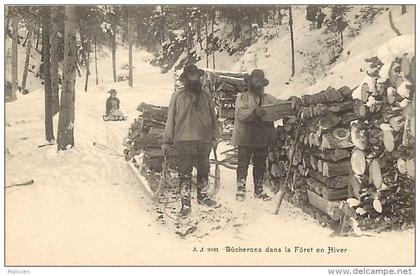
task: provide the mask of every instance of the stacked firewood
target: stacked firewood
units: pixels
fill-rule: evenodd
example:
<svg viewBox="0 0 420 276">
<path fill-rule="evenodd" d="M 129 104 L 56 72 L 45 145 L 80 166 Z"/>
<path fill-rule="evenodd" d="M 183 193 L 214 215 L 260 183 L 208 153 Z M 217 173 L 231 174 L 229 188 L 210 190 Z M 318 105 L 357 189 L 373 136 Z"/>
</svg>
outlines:
<svg viewBox="0 0 420 276">
<path fill-rule="evenodd" d="M 247 90 L 247 86 L 244 80 L 244 73 L 240 73 L 220 71 L 216 71 L 206 70 L 203 78 L 204 82 L 204 86 L 207 91 L 213 95 L 213 98 L 217 108 L 217 115 L 221 124 L 222 138 L 229 140 L 232 134 L 235 115 L 235 103 L 237 94 Z"/>
<path fill-rule="evenodd" d="M 286 188 L 290 191 L 288 199 L 295 205 L 302 208 L 306 212 L 326 224 L 339 220 L 340 216 L 340 205 L 342 201 L 348 198 L 348 178 L 350 163 L 350 155 L 353 145 L 350 140 L 349 122 L 355 118 L 353 111 L 353 102 L 351 98 L 352 90 L 345 86 L 338 89 L 329 86 L 326 90 L 313 95 L 306 95 L 301 98 L 301 106 L 299 114 L 283 120 L 283 124 L 277 127 L 278 140 L 274 150 L 270 151 L 268 166 L 271 180 L 277 180 L 277 184 L 282 182 L 290 166 L 288 182 Z"/>
<path fill-rule="evenodd" d="M 414 222 L 415 195 L 414 197 L 415 177 L 415 62 L 414 57 L 409 59 L 408 55 L 404 54 L 388 64 L 384 64 L 377 56 L 366 60 L 370 65 L 370 70 L 367 77 L 354 92 L 355 103 L 354 108 L 357 119 L 351 122 L 351 139 L 355 147 L 351 156 L 352 175 L 350 189 L 351 196 L 344 209 L 351 225 L 345 230 L 366 229 L 405 228 Z"/>
<path fill-rule="evenodd" d="M 142 153 L 142 166 L 143 166 L 152 171 L 159 172 L 162 170 L 163 155 L 161 150 L 161 146 L 163 143 L 164 130 L 167 117 L 168 107 L 156 106 L 150 104 L 142 103 L 136 108 L 140 113 L 137 119 L 134 120 L 129 129 L 128 135 L 123 143 L 126 145 L 125 154 L 127 160 L 134 160 Z"/>
</svg>

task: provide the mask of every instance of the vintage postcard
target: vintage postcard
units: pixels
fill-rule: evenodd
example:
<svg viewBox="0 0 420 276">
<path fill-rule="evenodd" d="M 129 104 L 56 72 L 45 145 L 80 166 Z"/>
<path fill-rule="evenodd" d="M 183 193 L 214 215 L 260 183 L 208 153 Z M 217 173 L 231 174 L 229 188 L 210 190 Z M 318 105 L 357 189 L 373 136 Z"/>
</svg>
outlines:
<svg viewBox="0 0 420 276">
<path fill-rule="evenodd" d="M 415 5 L 314 5 L 212 5 L 174 4 L 122 5 L 10 5 L 4 5 L 5 171 L 5 267 L 48 266 L 353 266 L 363 267 L 415 266 L 415 70 Z"/>
</svg>

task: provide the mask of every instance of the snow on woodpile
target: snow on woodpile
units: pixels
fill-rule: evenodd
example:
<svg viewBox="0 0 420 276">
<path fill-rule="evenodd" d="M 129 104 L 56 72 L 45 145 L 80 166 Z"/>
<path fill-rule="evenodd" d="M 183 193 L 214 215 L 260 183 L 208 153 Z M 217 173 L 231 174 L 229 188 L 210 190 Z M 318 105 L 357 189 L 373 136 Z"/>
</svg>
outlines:
<svg viewBox="0 0 420 276">
<path fill-rule="evenodd" d="M 279 138 L 277 146 L 269 156 L 269 179 L 273 182 L 286 180 L 286 190 L 290 192 L 289 198 L 292 203 L 322 222 L 336 227 L 337 233 L 348 235 L 363 235 L 362 230 L 382 231 L 388 229 L 404 229 L 412 227 L 414 222 L 415 150 L 415 120 L 414 116 L 415 86 L 415 60 L 410 36 L 402 36 L 392 40 L 378 49 L 378 55 L 365 59 L 368 68 L 363 79 L 355 91 L 346 86 L 336 90 L 330 86 L 325 90 L 312 95 L 302 95 L 302 107 L 299 120 L 293 115 L 281 126 L 277 126 Z"/>
</svg>

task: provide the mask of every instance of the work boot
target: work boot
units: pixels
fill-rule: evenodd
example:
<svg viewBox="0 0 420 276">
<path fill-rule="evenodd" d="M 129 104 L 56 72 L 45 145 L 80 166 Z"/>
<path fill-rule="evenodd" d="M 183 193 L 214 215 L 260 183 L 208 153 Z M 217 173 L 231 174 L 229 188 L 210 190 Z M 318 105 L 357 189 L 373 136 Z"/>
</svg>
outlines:
<svg viewBox="0 0 420 276">
<path fill-rule="evenodd" d="M 208 195 L 204 194 L 202 194 L 197 196 L 197 200 L 200 205 L 202 205 L 213 208 L 219 205 L 215 200 L 211 199 Z"/>
<path fill-rule="evenodd" d="M 267 201 L 271 200 L 271 197 L 264 192 L 263 191 L 263 183 L 262 179 L 259 179 L 254 182 L 254 197 L 260 199 L 264 200 L 262 201 Z"/>
<path fill-rule="evenodd" d="M 237 187 L 236 200 L 240 201 L 244 201 L 245 199 L 246 191 L 245 184 L 245 180 L 242 179 L 237 181 Z"/>
<path fill-rule="evenodd" d="M 264 192 L 263 192 L 259 194 L 254 194 L 254 197 L 260 199 L 262 199 L 264 201 L 268 201 L 272 199 L 271 196 L 270 196 Z"/>
<path fill-rule="evenodd" d="M 188 198 L 184 198 L 182 199 L 181 200 L 181 208 L 179 214 L 179 218 L 183 219 L 188 217 L 190 215 L 191 211 L 191 200 Z"/>
</svg>

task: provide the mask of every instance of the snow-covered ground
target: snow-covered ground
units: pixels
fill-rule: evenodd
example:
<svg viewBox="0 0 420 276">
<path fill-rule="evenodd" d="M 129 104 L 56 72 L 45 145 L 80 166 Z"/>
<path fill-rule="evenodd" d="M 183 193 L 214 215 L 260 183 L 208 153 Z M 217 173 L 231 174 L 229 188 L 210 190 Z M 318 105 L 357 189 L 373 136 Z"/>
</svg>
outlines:
<svg viewBox="0 0 420 276">
<path fill-rule="evenodd" d="M 223 265 L 351 265 L 414 265 L 414 230 L 376 234 L 359 238 L 331 237 L 331 230 L 320 225 L 299 210 L 284 202 L 278 216 L 272 215 L 277 201 L 263 202 L 252 198 L 250 178 L 248 182 L 248 196 L 245 202 L 234 201 L 235 185 L 235 171 L 222 168 L 222 187 L 216 198 L 231 221 L 227 223 L 217 222 L 201 236 L 189 236 L 181 240 L 171 228 L 157 222 L 153 204 L 144 192 L 122 157 L 122 141 L 132 120 L 137 117 L 136 107 L 140 102 L 167 105 L 173 89 L 173 79 L 171 74 L 161 75 L 159 68 L 154 68 L 147 63 L 148 54 L 137 50 L 134 55 L 135 72 L 133 88 L 128 87 L 127 82 L 112 83 L 110 56 L 102 57 L 99 66 L 100 84 L 95 87 L 93 73 L 88 93 L 83 91 L 84 80 L 80 77 L 76 83 L 75 148 L 65 152 L 57 153 L 56 146 L 37 147 L 44 144 L 43 91 L 38 89 L 6 105 L 6 186 L 33 180 L 33 185 L 6 188 L 6 265 L 171 265 L 175 264 L 194 265 L 216 264 Z M 129 116 L 126 122 L 103 122 L 102 117 L 109 88 L 116 88 L 121 102 L 121 109 Z M 282 253 L 229 253 L 224 250 L 228 246 L 242 247 L 281 248 Z M 315 253 L 316 248 L 327 249 L 328 245 L 346 249 L 346 253 Z M 193 203 L 193 214 L 196 218 L 207 211 Z M 126 50 L 121 47 L 117 53 L 118 59 L 123 64 L 127 55 Z M 295 246 L 314 248 L 312 253 L 294 252 Z M 205 253 L 193 252 L 194 247 L 205 247 Z M 219 253 L 207 252 L 207 248 L 218 248 Z M 285 247 L 291 248 L 292 252 L 284 252 Z"/>
</svg>

